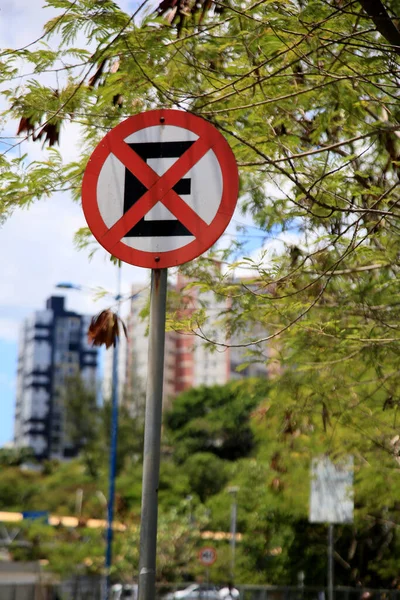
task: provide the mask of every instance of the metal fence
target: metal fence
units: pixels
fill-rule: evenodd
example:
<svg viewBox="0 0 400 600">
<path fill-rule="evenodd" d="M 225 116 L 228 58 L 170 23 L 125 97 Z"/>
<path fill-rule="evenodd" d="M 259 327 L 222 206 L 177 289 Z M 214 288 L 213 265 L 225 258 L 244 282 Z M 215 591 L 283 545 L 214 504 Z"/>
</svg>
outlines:
<svg viewBox="0 0 400 600">
<path fill-rule="evenodd" d="M 271 586 L 249 585 L 243 585 L 235 584 L 240 593 L 240 600 L 328 600 L 328 592 L 327 588 L 314 586 L 306 586 L 302 587 L 294 586 Z M 336 586 L 334 590 L 333 600 L 400 600 L 400 590 L 392 589 L 374 589 Z M 158 589 L 157 600 L 161 600 L 167 593 L 182 589 L 189 584 L 184 585 L 172 586 L 163 586 Z M 204 600 L 207 600 L 205 593 Z"/>
<path fill-rule="evenodd" d="M 69 580 L 59 584 L 0 584 L 0 600 L 101 600 L 101 578 L 95 577 L 83 577 Z M 327 588 L 305 586 L 301 588 L 293 586 L 270 586 L 236 585 L 240 592 L 240 600 L 328 600 Z M 334 587 L 334 600 L 400 600 L 400 590 L 375 589 L 342 587 Z M 166 585 L 158 586 L 156 600 L 162 600 L 169 593 L 185 587 L 189 584 L 170 586 Z M 205 592 L 202 600 L 208 600 Z"/>
<path fill-rule="evenodd" d="M 294 586 L 255 586 L 248 585 L 244 586 L 237 586 L 240 592 L 240 600 L 327 600 L 328 596 L 327 588 L 319 587 L 305 586 L 301 588 Z M 346 587 L 338 587 L 334 588 L 333 600 L 400 600 L 400 590 L 375 589 Z"/>
<path fill-rule="evenodd" d="M 54 586 L 47 586 L 31 584 L 0 584 L 0 600 L 56 600 L 57 596 L 54 593 Z"/>
<path fill-rule="evenodd" d="M 0 600 L 101 600 L 101 579 L 96 577 L 83 577 L 81 578 L 76 578 L 57 584 L 0 584 Z"/>
</svg>

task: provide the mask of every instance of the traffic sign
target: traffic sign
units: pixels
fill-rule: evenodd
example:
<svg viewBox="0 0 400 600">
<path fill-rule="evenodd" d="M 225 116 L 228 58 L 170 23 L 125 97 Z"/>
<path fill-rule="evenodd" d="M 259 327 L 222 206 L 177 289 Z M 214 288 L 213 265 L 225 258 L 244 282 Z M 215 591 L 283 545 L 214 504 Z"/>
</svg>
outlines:
<svg viewBox="0 0 400 600">
<path fill-rule="evenodd" d="M 132 116 L 112 129 L 97 146 L 89 161 L 83 178 L 82 203 L 88 226 L 99 243 L 111 254 L 123 261 L 137 266 L 160 269 L 181 264 L 197 257 L 213 245 L 226 229 L 236 206 L 238 194 L 238 170 L 232 150 L 220 132 L 209 122 L 193 114 L 177 110 L 161 109 Z"/>
<path fill-rule="evenodd" d="M 41 520 L 47 524 L 48 524 L 49 516 L 49 512 L 47 511 L 23 511 L 22 514 L 24 520 Z"/>
<path fill-rule="evenodd" d="M 210 566 L 215 562 L 217 558 L 217 554 L 215 549 L 212 547 L 204 547 L 199 551 L 198 555 L 199 561 L 205 566 Z"/>
</svg>

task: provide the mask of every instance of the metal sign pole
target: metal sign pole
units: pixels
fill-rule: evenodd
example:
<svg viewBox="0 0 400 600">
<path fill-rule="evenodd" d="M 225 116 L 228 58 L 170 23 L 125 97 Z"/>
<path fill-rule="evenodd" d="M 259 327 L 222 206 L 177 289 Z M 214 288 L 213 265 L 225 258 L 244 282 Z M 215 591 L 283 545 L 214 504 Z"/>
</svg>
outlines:
<svg viewBox="0 0 400 600">
<path fill-rule="evenodd" d="M 334 594 L 333 588 L 334 582 L 334 567 L 333 563 L 334 541 L 334 525 L 330 522 L 328 530 L 328 600 L 333 600 Z"/>
<path fill-rule="evenodd" d="M 141 516 L 138 600 L 155 600 L 156 561 L 158 500 L 161 431 L 165 332 L 167 281 L 167 269 L 153 269 L 151 277 L 151 290 L 150 313 L 148 368 L 146 396 L 142 493 Z"/>
<path fill-rule="evenodd" d="M 239 489 L 236 485 L 228 489 L 229 493 L 232 495 L 231 516 L 231 522 L 230 531 L 231 535 L 230 542 L 231 550 L 230 573 L 230 579 L 233 585 L 235 576 L 235 556 L 236 538 L 237 516 L 237 494 Z"/>
</svg>

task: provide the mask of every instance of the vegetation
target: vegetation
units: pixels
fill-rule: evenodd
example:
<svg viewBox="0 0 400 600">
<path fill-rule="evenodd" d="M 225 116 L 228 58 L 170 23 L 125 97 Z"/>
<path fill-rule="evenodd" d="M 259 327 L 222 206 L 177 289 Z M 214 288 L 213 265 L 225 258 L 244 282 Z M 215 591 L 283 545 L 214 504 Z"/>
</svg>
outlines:
<svg viewBox="0 0 400 600">
<path fill-rule="evenodd" d="M 327 526 L 308 523 L 308 509 L 311 459 L 323 451 L 326 437 L 322 421 L 316 421 L 314 427 L 303 432 L 301 422 L 288 424 L 288 419 L 282 422 L 280 408 L 272 404 L 278 384 L 250 379 L 210 388 L 205 387 L 183 393 L 165 417 L 159 496 L 160 502 L 158 564 L 157 578 L 161 582 L 179 581 L 203 576 L 196 554 L 202 545 L 212 543 L 217 548 L 218 560 L 210 570 L 213 581 L 222 583 L 229 578 L 230 552 L 228 538 L 209 540 L 207 532 L 229 532 L 232 497 L 228 488 L 237 486 L 238 530 L 242 537 L 237 546 L 235 575 L 238 583 L 296 584 L 298 573 L 304 571 L 306 584 L 325 585 Z M 88 518 L 105 519 L 107 486 L 107 469 L 102 447 L 106 445 L 102 423 L 94 416 L 100 443 L 97 447 L 99 470 L 95 474 L 88 468 L 84 451 L 79 459 L 66 464 L 47 463 L 42 472 L 22 470 L 16 467 L 3 468 L 0 480 L 0 510 L 48 510 L 51 514 L 76 516 L 80 522 L 77 528 L 47 526 L 42 523 L 25 521 L 17 541 L 23 539 L 29 543 L 27 547 L 11 546 L 10 551 L 15 560 L 41 558 L 48 559 L 50 569 L 63 575 L 78 572 L 101 573 L 104 562 L 105 542 L 101 530 L 88 528 Z M 353 525 L 335 527 L 336 577 L 338 584 L 388 587 L 397 586 L 398 518 L 399 481 L 390 454 L 380 454 L 371 448 L 367 460 L 355 454 L 355 520 Z M 127 528 L 115 536 L 113 578 L 122 579 L 137 577 L 141 490 L 141 462 L 135 453 L 128 452 L 117 477 L 116 520 Z M 221 455 L 222 444 L 214 444 L 216 437 L 228 440 L 236 402 L 243 408 L 236 424 L 237 437 L 236 459 Z M 336 434 L 347 450 L 353 449 L 358 437 L 357 431 L 350 439 L 347 427 L 338 424 Z M 122 447 L 132 435 L 128 427 L 120 429 Z M 204 441 L 196 447 L 191 446 L 193 439 Z M 205 431 L 209 432 L 209 443 L 205 446 Z M 78 550 L 71 555 L 71 545 Z"/>
<path fill-rule="evenodd" d="M 202 290 L 230 300 L 231 309 L 218 315 L 210 330 L 202 303 L 188 316 L 184 297 L 169 318 L 169 326 L 193 333 L 214 348 L 236 345 L 247 349 L 247 361 L 267 361 L 276 374 L 267 393 L 251 388 L 252 400 L 231 387 L 225 388 L 230 409 L 222 411 L 220 391 L 194 391 L 179 400 L 165 422 L 166 455 L 160 485 L 160 537 L 177 534 L 174 543 L 159 546 L 175 552 L 176 564 L 188 561 L 180 542 L 194 543 L 177 528 L 191 495 L 197 526 L 227 530 L 229 506 L 226 484 L 239 485 L 239 529 L 245 533 L 238 552 L 237 580 L 293 582 L 298 568 L 316 583 L 324 578 L 325 530 L 306 523 L 309 458 L 327 452 L 333 459 L 351 453 L 355 460 L 357 509 L 355 526 L 337 528 L 337 573 L 339 582 L 397 586 L 396 568 L 400 439 L 398 429 L 400 371 L 398 367 L 399 263 L 399 33 L 394 18 L 399 7 L 397 0 L 372 1 L 262 0 L 161 3 L 156 15 L 143 3 L 134 14 L 126 14 L 112 0 L 48 0 L 60 13 L 46 25 L 43 38 L 29 47 L 2 51 L 1 79 L 12 115 L 19 120 L 20 143 L 37 138 L 47 146 L 42 160 L 30 162 L 28 156 L 14 157 L 14 145 L 1 159 L 1 216 L 7 218 L 15 209 L 58 190 L 68 191 L 79 201 L 82 173 L 92 150 L 103 134 L 130 114 L 157 107 L 186 109 L 212 122 L 226 137 L 234 150 L 241 174 L 240 210 L 253 224 L 235 220 L 238 230 L 231 241 L 181 269 Z M 96 480 L 79 460 L 47 475 L 21 474 L 16 467 L 5 469 L 0 485 L 9 489 L 12 506 L 39 504 L 38 484 L 56 492 L 45 496 L 56 510 L 73 506 L 73 492 L 56 486 L 63 469 L 65 480 L 89 490 L 104 489 L 103 458 Z M 140 464 L 127 458 L 120 470 L 118 491 L 125 521 L 138 516 Z M 54 144 L 64 138 L 69 122 L 81 125 L 82 157 L 66 165 Z M 226 541 L 213 577 L 225 576 Z M 93 243 L 88 230 L 78 231 L 77 242 L 81 248 Z M 171 573 L 166 566 L 159 577 L 183 576 L 182 568 Z M 274 237 L 282 241 L 276 253 L 267 249 Z M 135 540 L 135 529 L 116 544 Z M 21 75 L 21 62 L 30 66 L 31 75 Z M 130 561 L 135 564 L 135 545 L 131 544 Z M 235 277 L 244 268 L 247 281 Z M 199 568 L 188 562 L 190 574 Z M 191 406 L 195 417 L 186 422 Z M 269 343 L 268 358 L 262 353 Z M 24 476 L 26 485 L 16 483 Z"/>
</svg>

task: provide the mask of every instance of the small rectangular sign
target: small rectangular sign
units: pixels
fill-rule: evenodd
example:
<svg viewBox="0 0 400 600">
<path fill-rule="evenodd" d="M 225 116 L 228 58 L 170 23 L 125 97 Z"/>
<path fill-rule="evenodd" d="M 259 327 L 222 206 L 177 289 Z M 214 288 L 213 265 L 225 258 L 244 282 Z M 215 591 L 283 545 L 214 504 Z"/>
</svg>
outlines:
<svg viewBox="0 0 400 600">
<path fill-rule="evenodd" d="M 47 524 L 48 523 L 49 515 L 48 511 L 25 511 L 21 514 L 23 515 L 23 519 L 32 520 L 40 520 Z"/>
<path fill-rule="evenodd" d="M 353 523 L 354 502 L 353 483 L 353 457 L 348 457 L 340 462 L 335 464 L 326 457 L 322 457 L 313 460 L 311 468 L 311 487 L 310 502 L 309 521 L 313 523 Z"/>
</svg>

